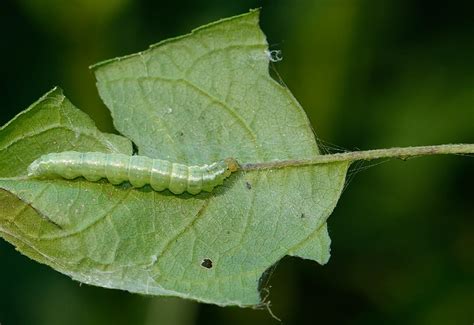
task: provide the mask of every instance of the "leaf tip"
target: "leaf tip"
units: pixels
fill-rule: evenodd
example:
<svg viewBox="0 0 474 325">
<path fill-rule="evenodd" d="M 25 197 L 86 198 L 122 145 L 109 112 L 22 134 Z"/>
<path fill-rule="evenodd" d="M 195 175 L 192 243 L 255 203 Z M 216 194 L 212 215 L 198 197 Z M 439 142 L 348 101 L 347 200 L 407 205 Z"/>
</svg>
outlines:
<svg viewBox="0 0 474 325">
<path fill-rule="evenodd" d="M 220 24 L 231 22 L 237 20 L 248 20 L 258 26 L 259 22 L 261 7 L 256 7 L 258 8 L 249 9 L 249 12 L 225 18 L 220 19 L 216 21 L 200 26 L 196 28 L 192 29 L 190 33 L 180 36 L 163 40 L 157 43 L 150 45 L 147 50 L 141 51 L 136 53 L 114 58 L 109 59 L 90 65 L 89 69 L 96 73 L 97 70 L 111 63 L 120 61 L 140 55 L 149 50 L 181 39 L 186 38 L 192 35 L 201 31 Z"/>
</svg>

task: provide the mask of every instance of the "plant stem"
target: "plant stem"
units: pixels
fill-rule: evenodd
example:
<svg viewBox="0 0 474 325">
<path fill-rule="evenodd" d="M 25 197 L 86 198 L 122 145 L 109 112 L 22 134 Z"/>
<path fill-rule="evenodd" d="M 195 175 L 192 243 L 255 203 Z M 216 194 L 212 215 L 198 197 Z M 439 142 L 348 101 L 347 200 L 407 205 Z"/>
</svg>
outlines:
<svg viewBox="0 0 474 325">
<path fill-rule="evenodd" d="M 299 160 L 289 160 L 241 164 L 241 169 L 246 171 L 255 170 L 272 169 L 303 166 L 341 162 L 351 162 L 359 160 L 372 160 L 384 158 L 395 158 L 404 159 L 421 156 L 447 154 L 474 154 L 474 144 L 447 144 L 445 145 L 422 146 L 412 147 L 395 147 L 395 148 L 360 151 L 321 155 L 311 159 Z"/>
</svg>

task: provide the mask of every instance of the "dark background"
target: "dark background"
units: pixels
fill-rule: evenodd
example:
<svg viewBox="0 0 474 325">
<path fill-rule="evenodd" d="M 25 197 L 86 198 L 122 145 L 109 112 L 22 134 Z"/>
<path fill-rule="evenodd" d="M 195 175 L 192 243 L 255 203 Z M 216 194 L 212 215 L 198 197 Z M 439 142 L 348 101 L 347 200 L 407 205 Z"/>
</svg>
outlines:
<svg viewBox="0 0 474 325">
<path fill-rule="evenodd" d="M 351 150 L 398 146 L 474 142 L 474 7 L 472 1 L 386 0 L 227 1 L 83 0 L 2 0 L 0 6 L 1 125 L 5 123 L 55 85 L 60 85 L 71 100 L 93 118 L 102 131 L 113 131 L 109 114 L 97 95 L 94 78 L 87 66 L 101 60 L 138 51 L 157 41 L 189 32 L 192 28 L 225 17 L 245 12 L 250 8 L 262 7 L 262 25 L 272 49 L 282 49 L 284 60 L 273 65 L 308 113 L 324 149 L 335 151 L 340 147 Z M 294 258 L 283 258 L 271 278 L 273 310 L 286 324 L 471 324 L 474 320 L 474 161 L 471 157 L 452 156 L 421 158 L 406 162 L 394 160 L 369 169 L 369 164 L 356 164 L 349 175 L 350 183 L 329 221 L 333 256 L 327 266 Z M 0 321 L 2 325 L 15 324 L 278 324 L 265 310 L 225 308 L 168 298 L 153 298 L 79 284 L 60 274 L 21 255 L 0 239 Z"/>
</svg>

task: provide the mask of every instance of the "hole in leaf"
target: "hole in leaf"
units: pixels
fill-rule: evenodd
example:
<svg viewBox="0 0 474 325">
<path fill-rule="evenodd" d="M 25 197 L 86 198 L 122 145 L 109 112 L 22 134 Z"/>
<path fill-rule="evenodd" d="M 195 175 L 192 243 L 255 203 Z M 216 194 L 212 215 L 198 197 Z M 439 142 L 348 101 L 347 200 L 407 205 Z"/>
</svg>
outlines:
<svg viewBox="0 0 474 325">
<path fill-rule="evenodd" d="M 211 259 L 206 258 L 201 262 L 201 266 L 202 266 L 208 269 L 212 268 L 213 264 Z"/>
</svg>

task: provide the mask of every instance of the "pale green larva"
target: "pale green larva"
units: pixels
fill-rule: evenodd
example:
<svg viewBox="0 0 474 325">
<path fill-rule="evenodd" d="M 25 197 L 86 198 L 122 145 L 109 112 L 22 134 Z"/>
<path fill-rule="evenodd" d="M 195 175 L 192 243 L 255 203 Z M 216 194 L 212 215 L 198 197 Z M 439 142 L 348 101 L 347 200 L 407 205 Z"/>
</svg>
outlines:
<svg viewBox="0 0 474 325">
<path fill-rule="evenodd" d="M 111 183 L 116 185 L 126 181 L 137 188 L 149 185 L 156 191 L 162 191 L 168 189 L 175 194 L 180 194 L 186 191 L 191 194 L 197 194 L 203 191 L 211 192 L 215 186 L 222 185 L 225 178 L 229 177 L 231 173 L 238 170 L 239 166 L 235 159 L 229 158 L 209 164 L 190 166 L 159 159 L 154 159 L 144 156 L 130 156 L 122 154 L 109 154 L 97 152 L 71 152 L 52 153 L 44 155 L 32 162 L 28 168 L 28 177 L 47 178 L 61 177 L 67 179 L 82 177 L 94 182 L 105 178 Z"/>
</svg>

